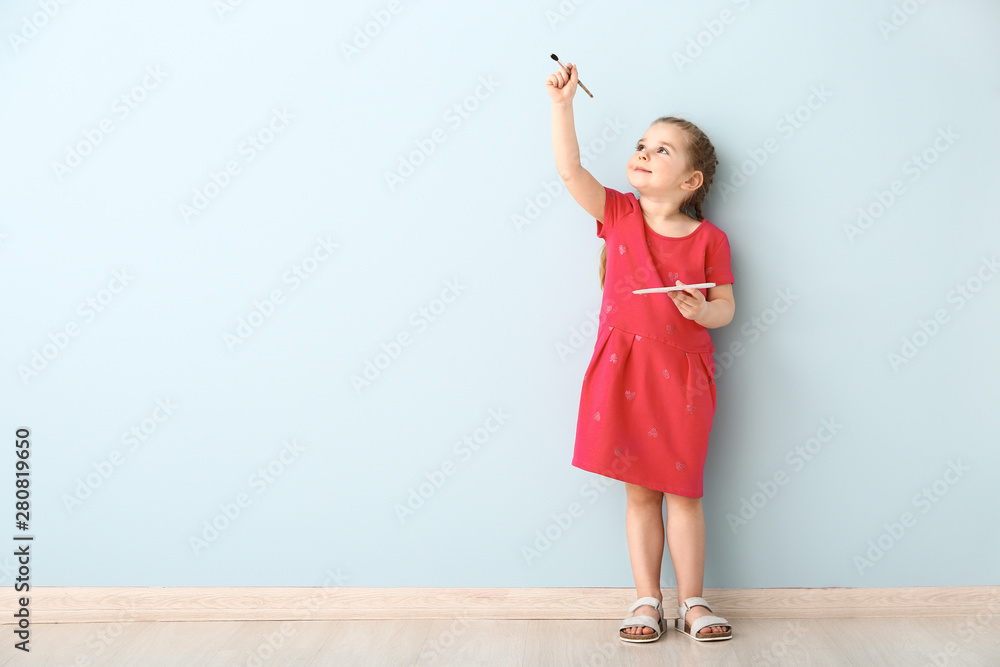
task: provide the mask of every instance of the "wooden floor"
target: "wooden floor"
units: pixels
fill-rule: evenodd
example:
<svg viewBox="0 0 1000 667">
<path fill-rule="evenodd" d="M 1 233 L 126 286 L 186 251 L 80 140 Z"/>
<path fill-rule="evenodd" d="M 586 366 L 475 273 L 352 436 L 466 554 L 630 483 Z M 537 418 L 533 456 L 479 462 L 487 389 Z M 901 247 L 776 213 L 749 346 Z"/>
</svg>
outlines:
<svg viewBox="0 0 1000 667">
<path fill-rule="evenodd" d="M 30 655 L 12 648 L 12 626 L 5 626 L 0 665 L 227 666 L 231 665 L 282 666 L 308 665 L 393 667 L 398 666 L 585 666 L 676 665 L 761 667 L 767 665 L 863 666 L 892 665 L 911 667 L 1000 666 L 1000 616 L 907 618 L 733 618 L 734 638 L 719 642 L 696 642 L 671 628 L 655 644 L 627 644 L 618 639 L 619 622 L 604 620 L 496 620 L 428 619 L 401 620 L 135 622 L 113 623 L 42 623 L 32 625 Z"/>
</svg>

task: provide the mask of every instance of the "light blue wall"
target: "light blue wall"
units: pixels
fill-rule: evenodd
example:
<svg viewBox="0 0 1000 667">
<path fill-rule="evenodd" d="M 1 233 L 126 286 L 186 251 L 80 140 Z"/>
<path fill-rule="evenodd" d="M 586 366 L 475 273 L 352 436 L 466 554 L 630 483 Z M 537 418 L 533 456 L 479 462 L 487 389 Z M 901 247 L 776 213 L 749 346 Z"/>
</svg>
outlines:
<svg viewBox="0 0 1000 667">
<path fill-rule="evenodd" d="M 211 2 L 68 3 L 47 19 L 37 3 L 18 1 L 3 4 L 0 262 L 3 432 L 7 443 L 6 512 L 12 513 L 13 434 L 20 425 L 31 428 L 33 584 L 58 586 L 202 586 L 631 587 L 622 484 L 571 467 L 579 391 L 596 335 L 591 321 L 600 302 L 596 224 L 560 187 L 553 160 L 546 77 L 555 67 L 548 54 L 576 63 L 594 98 L 575 96 L 576 128 L 592 173 L 604 184 L 628 192 L 625 165 L 635 141 L 658 115 L 680 115 L 702 126 L 717 147 L 721 167 L 704 212 L 731 240 L 737 312 L 730 326 L 712 331 L 720 371 L 718 404 L 705 475 L 706 587 L 843 587 L 999 584 L 1000 538 L 984 515 L 997 504 L 1000 256 L 997 105 L 1000 100 L 1000 6 L 993 2 L 494 3 L 244 3 L 220 16 Z M 408 341 L 361 391 L 351 383 L 402 335 Z M 109 130 L 75 168 L 59 173 L 70 146 L 85 151 L 103 121 Z M 270 314 L 238 345 L 226 341 L 259 306 Z M 181 208 L 207 187 L 207 206 L 185 220 Z M 385 177 L 412 156 L 419 164 L 393 185 Z M 368 25 L 374 35 L 353 55 L 343 51 Z M 13 557 L 0 557 L 0 586 L 12 582 Z M 422 487 L 428 497 L 408 516 L 398 513 Z M 849 233 L 861 209 L 874 210 L 872 222 Z M 675 585 L 669 556 L 664 557 L 663 585 Z M 260 132 L 260 150 L 244 142 Z"/>
</svg>

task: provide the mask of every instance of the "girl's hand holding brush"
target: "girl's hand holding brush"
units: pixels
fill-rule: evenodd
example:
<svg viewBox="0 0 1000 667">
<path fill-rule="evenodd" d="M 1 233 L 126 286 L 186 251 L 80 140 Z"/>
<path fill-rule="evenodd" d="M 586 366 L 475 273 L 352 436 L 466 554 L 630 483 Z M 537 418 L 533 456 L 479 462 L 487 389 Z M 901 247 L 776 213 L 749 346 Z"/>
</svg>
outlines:
<svg viewBox="0 0 1000 667">
<path fill-rule="evenodd" d="M 573 81 L 581 87 L 585 93 L 592 98 L 594 97 L 587 87 L 581 82 L 574 78 Z M 557 54 L 550 54 L 551 59 L 559 63 L 569 74 L 569 68 L 561 63 L 558 59 Z M 569 65 L 572 67 L 572 64 Z M 575 70 L 575 67 L 572 68 Z"/>
<path fill-rule="evenodd" d="M 571 102 L 576 92 L 578 81 L 578 75 L 576 66 L 571 63 L 567 63 L 566 69 L 561 68 L 547 77 L 546 82 L 546 86 L 552 102 L 561 104 Z M 568 69 L 569 73 L 565 70 Z"/>
</svg>

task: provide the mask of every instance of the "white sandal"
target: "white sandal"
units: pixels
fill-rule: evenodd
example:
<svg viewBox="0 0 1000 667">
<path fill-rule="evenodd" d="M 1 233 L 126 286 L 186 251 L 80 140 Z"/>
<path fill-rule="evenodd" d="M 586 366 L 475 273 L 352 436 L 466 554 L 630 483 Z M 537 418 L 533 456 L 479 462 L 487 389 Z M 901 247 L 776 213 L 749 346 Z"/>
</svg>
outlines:
<svg viewBox="0 0 1000 667">
<path fill-rule="evenodd" d="M 715 641 L 732 639 L 732 627 L 726 619 L 718 616 L 710 615 L 704 615 L 696 619 L 692 624 L 688 624 L 685 617 L 687 612 L 694 606 L 703 606 L 710 611 L 712 611 L 705 599 L 701 597 L 689 597 L 678 609 L 678 617 L 675 621 L 675 629 L 697 641 Z M 730 629 L 723 632 L 699 632 L 703 629 L 710 626 L 726 626 Z"/>
<path fill-rule="evenodd" d="M 659 615 L 659 621 L 648 615 L 642 615 L 626 618 L 620 628 L 620 640 L 627 642 L 638 643 L 655 642 L 663 633 L 663 613 L 661 601 L 653 597 L 642 597 L 635 601 L 628 609 L 629 613 L 634 612 L 638 607 L 646 605 L 654 607 Z M 625 629 L 630 627 L 648 627 L 654 631 L 650 634 L 625 632 Z"/>
</svg>

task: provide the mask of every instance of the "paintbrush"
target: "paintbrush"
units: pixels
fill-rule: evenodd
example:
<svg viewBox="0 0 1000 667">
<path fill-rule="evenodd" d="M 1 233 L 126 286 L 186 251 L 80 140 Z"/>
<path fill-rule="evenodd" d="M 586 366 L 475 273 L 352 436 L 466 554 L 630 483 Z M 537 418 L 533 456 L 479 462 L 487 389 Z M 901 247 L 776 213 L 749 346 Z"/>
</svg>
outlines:
<svg viewBox="0 0 1000 667">
<path fill-rule="evenodd" d="M 591 98 L 595 97 L 593 95 L 582 82 L 578 80 L 578 84 Z M 568 68 L 560 62 L 555 54 L 551 54 L 551 58 L 559 64 L 565 69 L 569 72 Z"/>
</svg>

